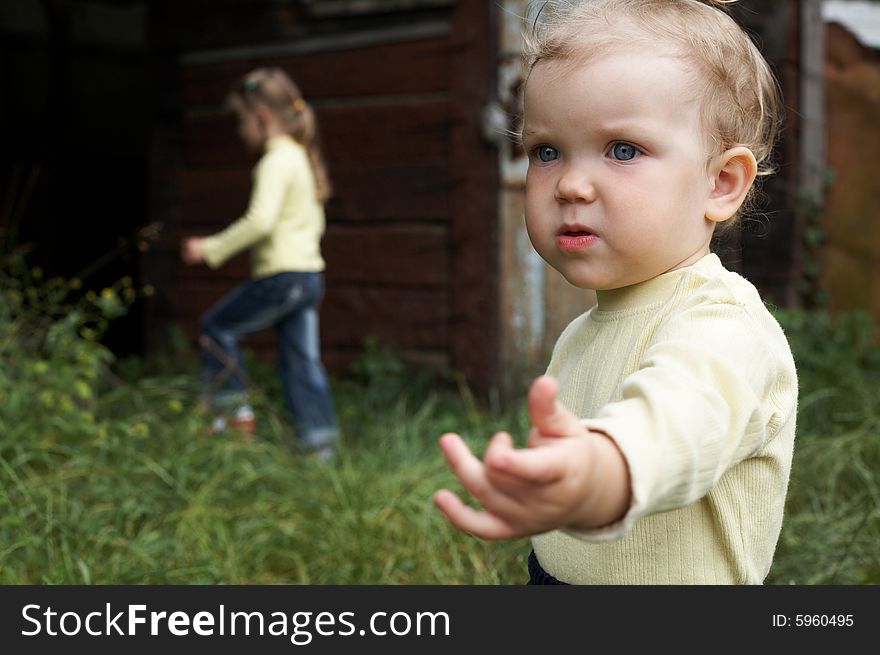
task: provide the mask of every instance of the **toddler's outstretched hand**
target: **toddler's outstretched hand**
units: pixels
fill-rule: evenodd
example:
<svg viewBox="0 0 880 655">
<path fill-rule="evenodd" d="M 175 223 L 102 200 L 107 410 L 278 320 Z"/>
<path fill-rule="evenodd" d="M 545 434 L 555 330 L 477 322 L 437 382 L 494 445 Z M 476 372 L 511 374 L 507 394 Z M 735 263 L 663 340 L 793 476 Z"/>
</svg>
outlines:
<svg viewBox="0 0 880 655">
<path fill-rule="evenodd" d="M 485 509 L 479 510 L 467 506 L 452 491 L 440 490 L 435 495 L 435 502 L 451 522 L 462 530 L 484 539 L 503 539 L 537 534 L 558 528 L 588 529 L 612 522 L 623 515 L 629 503 L 629 482 L 625 460 L 613 442 L 603 434 L 588 431 L 578 418 L 557 400 L 558 384 L 552 377 L 542 376 L 535 380 L 529 392 L 528 409 L 533 426 L 529 436 L 529 448 L 516 449 L 509 434 L 502 432 L 493 437 L 481 463 L 457 434 L 445 434 L 440 439 L 440 444 L 449 465 L 464 487 Z"/>
</svg>

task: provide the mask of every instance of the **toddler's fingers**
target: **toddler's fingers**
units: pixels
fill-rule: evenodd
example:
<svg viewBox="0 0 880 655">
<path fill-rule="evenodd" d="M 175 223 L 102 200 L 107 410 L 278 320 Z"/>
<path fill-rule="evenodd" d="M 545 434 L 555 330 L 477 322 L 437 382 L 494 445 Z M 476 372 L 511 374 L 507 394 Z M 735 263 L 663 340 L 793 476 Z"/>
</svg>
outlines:
<svg viewBox="0 0 880 655">
<path fill-rule="evenodd" d="M 460 529 L 479 538 L 493 540 L 510 538 L 516 535 L 508 524 L 498 517 L 485 511 L 476 510 L 464 504 L 458 496 L 451 491 L 443 489 L 438 491 L 434 497 L 435 503 L 452 524 Z"/>
<path fill-rule="evenodd" d="M 536 448 L 513 450 L 505 454 L 503 461 L 492 467 L 510 476 L 514 476 L 522 481 L 537 484 L 547 484 L 555 482 L 562 478 L 565 472 L 565 454 L 551 446 L 546 448 Z"/>
<path fill-rule="evenodd" d="M 449 466 L 469 493 L 481 503 L 485 505 L 489 492 L 489 485 L 486 479 L 483 463 L 476 458 L 458 434 L 448 433 L 441 436 L 439 441 L 441 449 Z"/>
<path fill-rule="evenodd" d="M 506 457 L 507 453 L 513 451 L 513 441 L 510 435 L 505 432 L 499 432 L 494 435 L 487 448 L 484 457 L 485 464 L 490 467 L 502 467 Z"/>
<path fill-rule="evenodd" d="M 584 431 L 579 418 L 563 406 L 558 400 L 558 383 L 552 376 L 540 376 L 533 382 L 528 395 L 528 410 L 531 421 L 537 430 L 545 436 L 569 436 Z"/>
<path fill-rule="evenodd" d="M 521 510 L 521 501 L 515 495 L 511 497 L 503 487 L 498 487 L 495 480 L 489 478 L 485 464 L 474 456 L 466 444 L 457 434 L 449 433 L 441 437 L 440 444 L 448 464 L 467 492 L 494 516 L 513 517 Z M 502 433 L 493 440 L 496 448 L 503 448 L 505 441 L 511 443 L 509 436 Z"/>
<path fill-rule="evenodd" d="M 499 432 L 491 440 L 484 456 L 484 468 L 486 476 L 492 486 L 517 501 L 520 495 L 524 492 L 523 483 L 530 484 L 531 480 L 524 480 L 519 476 L 510 472 L 508 464 L 510 460 L 510 454 L 514 452 L 513 441 L 509 434 L 505 432 Z"/>
<path fill-rule="evenodd" d="M 474 456 L 467 445 L 459 435 L 454 433 L 445 433 L 439 439 L 439 445 L 448 463 L 453 470 L 460 466 L 465 465 L 470 460 L 477 460 Z"/>
</svg>

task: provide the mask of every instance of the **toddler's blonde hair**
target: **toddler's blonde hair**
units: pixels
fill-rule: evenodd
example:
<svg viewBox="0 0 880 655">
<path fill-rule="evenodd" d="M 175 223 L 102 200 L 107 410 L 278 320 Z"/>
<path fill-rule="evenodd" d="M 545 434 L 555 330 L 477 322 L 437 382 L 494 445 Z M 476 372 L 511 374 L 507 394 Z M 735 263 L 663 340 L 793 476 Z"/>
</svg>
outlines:
<svg viewBox="0 0 880 655">
<path fill-rule="evenodd" d="M 642 48 L 679 57 L 694 65 L 700 74 L 703 127 L 710 141 L 709 159 L 735 146 L 743 146 L 751 150 L 758 162 L 758 176 L 770 175 L 774 170 L 770 157 L 780 128 L 782 101 L 777 81 L 764 57 L 746 33 L 726 11 L 723 5 L 731 4 L 737 0 L 552 0 L 532 3 L 527 19 L 525 64 L 528 75 L 539 61 L 560 59 L 581 62 L 608 53 Z"/>
</svg>

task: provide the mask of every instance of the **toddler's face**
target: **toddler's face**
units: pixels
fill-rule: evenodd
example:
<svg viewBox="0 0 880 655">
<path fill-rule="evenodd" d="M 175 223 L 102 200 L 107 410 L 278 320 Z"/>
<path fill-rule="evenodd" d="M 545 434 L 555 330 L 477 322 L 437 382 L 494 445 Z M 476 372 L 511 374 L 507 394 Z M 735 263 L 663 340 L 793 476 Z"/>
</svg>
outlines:
<svg viewBox="0 0 880 655">
<path fill-rule="evenodd" d="M 611 289 L 631 285 L 690 264 L 707 254 L 714 224 L 704 216 L 713 185 L 708 169 L 708 141 L 701 126 L 699 101 L 693 78 L 683 61 L 668 56 L 626 52 L 604 55 L 582 64 L 552 60 L 537 63 L 526 85 L 523 142 L 530 159 L 527 178 L 526 223 L 532 243 L 541 256 L 576 286 L 593 289 Z"/>
</svg>

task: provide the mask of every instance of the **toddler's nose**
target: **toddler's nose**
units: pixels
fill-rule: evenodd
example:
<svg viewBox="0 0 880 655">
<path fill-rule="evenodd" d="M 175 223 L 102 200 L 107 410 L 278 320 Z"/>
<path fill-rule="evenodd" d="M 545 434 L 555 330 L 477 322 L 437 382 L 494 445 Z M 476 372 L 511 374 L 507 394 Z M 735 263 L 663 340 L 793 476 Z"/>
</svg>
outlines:
<svg viewBox="0 0 880 655">
<path fill-rule="evenodd" d="M 591 202 L 596 199 L 596 190 L 586 166 L 568 166 L 563 171 L 557 182 L 555 193 L 557 201 L 566 203 Z"/>
</svg>

